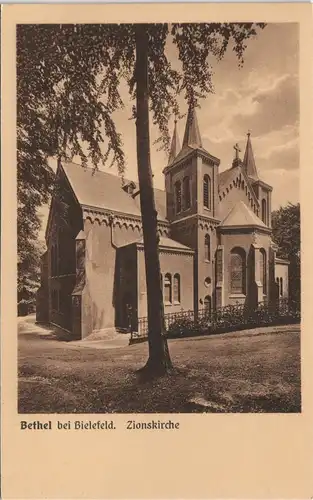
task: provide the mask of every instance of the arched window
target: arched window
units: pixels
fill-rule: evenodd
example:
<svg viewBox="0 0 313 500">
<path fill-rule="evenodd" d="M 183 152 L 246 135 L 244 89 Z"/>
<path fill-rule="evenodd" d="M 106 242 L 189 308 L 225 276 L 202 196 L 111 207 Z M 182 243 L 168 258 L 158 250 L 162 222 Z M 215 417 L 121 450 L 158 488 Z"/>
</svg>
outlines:
<svg viewBox="0 0 313 500">
<path fill-rule="evenodd" d="M 180 276 L 179 274 L 175 274 L 173 280 L 173 297 L 174 303 L 180 303 L 181 299 L 180 294 L 181 296 L 180 283 Z"/>
<path fill-rule="evenodd" d="M 183 179 L 183 200 L 184 210 L 186 210 L 190 208 L 191 204 L 190 182 L 190 179 L 188 176 Z"/>
<path fill-rule="evenodd" d="M 180 213 L 182 208 L 181 199 L 181 182 L 179 181 L 178 180 L 175 184 L 175 199 L 176 209 L 176 213 Z"/>
<path fill-rule="evenodd" d="M 265 223 L 263 224 L 267 224 L 267 204 L 265 199 L 262 199 L 261 205 L 262 215 L 262 221 Z"/>
<path fill-rule="evenodd" d="M 203 203 L 205 208 L 211 209 L 211 181 L 209 176 L 207 175 L 205 175 L 203 179 Z"/>
<path fill-rule="evenodd" d="M 167 273 L 164 278 L 164 302 L 168 304 L 172 303 L 172 279 L 171 274 Z"/>
<path fill-rule="evenodd" d="M 204 305 L 205 313 L 206 315 L 210 315 L 211 313 L 211 296 L 207 295 L 204 299 Z"/>
<path fill-rule="evenodd" d="M 205 259 L 206 261 L 210 261 L 211 259 L 211 249 L 210 240 L 210 236 L 207 234 L 205 237 Z"/>
<path fill-rule="evenodd" d="M 246 262 L 245 251 L 241 248 L 235 248 L 231 251 L 230 260 L 230 286 L 232 294 L 245 294 L 245 260 Z"/>
<path fill-rule="evenodd" d="M 266 295 L 267 293 L 267 272 L 266 257 L 266 253 L 264 249 L 262 247 L 260 250 L 260 277 L 263 288 L 263 294 Z"/>
<path fill-rule="evenodd" d="M 280 291 L 280 295 L 282 298 L 283 294 L 283 278 L 281 277 L 279 281 L 280 283 L 280 288 L 279 286 L 280 290 L 278 291 Z"/>
<path fill-rule="evenodd" d="M 162 294 L 163 297 L 163 276 L 161 272 L 160 275 L 160 286 Z"/>
</svg>

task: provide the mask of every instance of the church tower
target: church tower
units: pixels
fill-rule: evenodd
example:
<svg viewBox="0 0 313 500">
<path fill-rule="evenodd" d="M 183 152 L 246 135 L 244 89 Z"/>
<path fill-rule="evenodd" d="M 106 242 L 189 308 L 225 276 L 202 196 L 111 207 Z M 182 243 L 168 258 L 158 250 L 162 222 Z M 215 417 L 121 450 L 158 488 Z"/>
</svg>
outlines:
<svg viewBox="0 0 313 500">
<path fill-rule="evenodd" d="M 168 165 L 164 170 L 167 205 L 167 217 L 170 223 L 170 229 L 171 237 L 195 250 L 195 269 L 194 278 L 195 282 L 194 305 L 195 311 L 203 307 L 205 301 L 211 304 L 213 300 L 214 280 L 214 256 L 217 243 L 216 228 L 219 223 L 218 170 L 220 161 L 203 148 L 195 107 L 189 107 L 182 147 L 180 148 L 176 121 L 175 124 Z"/>
<path fill-rule="evenodd" d="M 271 227 L 271 201 L 272 187 L 260 179 L 258 173 L 257 168 L 255 162 L 253 150 L 251 140 L 251 134 L 249 131 L 247 135 L 247 140 L 245 153 L 243 163 L 243 168 L 250 181 L 257 198 L 259 202 L 259 216 L 266 226 Z"/>
</svg>

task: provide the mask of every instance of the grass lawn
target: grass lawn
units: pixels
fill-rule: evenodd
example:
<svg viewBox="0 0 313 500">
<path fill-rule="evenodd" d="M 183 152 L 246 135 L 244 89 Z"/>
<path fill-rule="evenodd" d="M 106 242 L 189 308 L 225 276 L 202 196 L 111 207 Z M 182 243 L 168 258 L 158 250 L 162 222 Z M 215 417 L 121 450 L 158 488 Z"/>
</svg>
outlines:
<svg viewBox="0 0 313 500">
<path fill-rule="evenodd" d="M 19 413 L 122 413 L 143 412 L 164 413 L 195 412 L 301 412 L 300 379 L 300 325 L 291 325 L 227 334 L 169 341 L 170 354 L 175 368 L 173 373 L 151 382 L 139 382 L 136 370 L 143 366 L 147 358 L 147 343 L 112 349 L 101 349 L 72 346 L 68 343 L 41 337 L 34 332 L 19 336 Z"/>
</svg>

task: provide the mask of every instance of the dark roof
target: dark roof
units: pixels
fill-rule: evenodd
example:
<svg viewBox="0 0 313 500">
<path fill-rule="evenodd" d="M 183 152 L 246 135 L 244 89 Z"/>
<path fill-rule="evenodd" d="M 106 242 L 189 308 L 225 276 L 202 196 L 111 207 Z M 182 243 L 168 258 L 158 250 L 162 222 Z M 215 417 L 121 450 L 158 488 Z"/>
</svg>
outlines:
<svg viewBox="0 0 313 500">
<path fill-rule="evenodd" d="M 122 189 L 122 178 L 101 170 L 95 171 L 91 168 L 85 168 L 77 164 L 70 162 L 62 163 L 62 167 L 80 205 L 110 210 L 136 216 L 141 216 L 140 205 L 140 195 L 133 197 Z M 155 201 L 159 221 L 166 221 L 166 192 L 159 189 L 154 189 Z"/>
</svg>

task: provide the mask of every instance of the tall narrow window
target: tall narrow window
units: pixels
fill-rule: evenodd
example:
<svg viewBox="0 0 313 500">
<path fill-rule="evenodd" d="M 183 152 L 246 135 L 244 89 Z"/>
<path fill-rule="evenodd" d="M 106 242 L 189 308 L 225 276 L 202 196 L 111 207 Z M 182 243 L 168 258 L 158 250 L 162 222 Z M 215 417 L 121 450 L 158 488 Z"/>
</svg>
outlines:
<svg viewBox="0 0 313 500">
<path fill-rule="evenodd" d="M 206 261 L 210 261 L 211 259 L 211 249 L 210 240 L 210 236 L 207 234 L 205 237 L 205 259 Z"/>
<path fill-rule="evenodd" d="M 211 296 L 207 295 L 204 299 L 204 305 L 205 313 L 209 315 L 211 314 Z"/>
<path fill-rule="evenodd" d="M 180 279 L 180 275 L 176 273 L 174 276 L 173 285 L 173 295 L 174 303 L 180 303 L 181 299 Z"/>
<path fill-rule="evenodd" d="M 279 283 L 280 281 L 280 288 L 279 286 L 280 290 L 280 295 L 282 298 L 283 294 L 283 278 L 280 278 Z"/>
<path fill-rule="evenodd" d="M 262 199 L 261 207 L 262 211 L 262 221 L 265 223 L 263 224 L 267 224 L 267 204 L 265 199 Z"/>
<path fill-rule="evenodd" d="M 266 295 L 267 293 L 267 274 L 266 257 L 266 253 L 264 249 L 262 249 L 264 248 L 260 249 L 260 277 L 263 288 L 263 294 Z"/>
<path fill-rule="evenodd" d="M 188 176 L 183 179 L 183 200 L 184 210 L 186 210 L 190 208 L 191 204 L 190 184 L 190 179 Z"/>
<path fill-rule="evenodd" d="M 180 213 L 182 208 L 181 199 L 181 182 L 179 181 L 178 180 L 175 184 L 175 197 L 176 213 Z"/>
<path fill-rule="evenodd" d="M 211 181 L 209 176 L 207 175 L 205 175 L 203 179 L 203 203 L 205 208 L 211 209 Z"/>
<path fill-rule="evenodd" d="M 164 301 L 167 305 L 168 304 L 172 303 L 172 279 L 171 274 L 167 273 L 164 278 Z"/>
<path fill-rule="evenodd" d="M 230 260 L 230 286 L 232 294 L 245 294 L 245 253 L 243 249 L 239 248 L 235 248 L 231 251 Z"/>
</svg>

